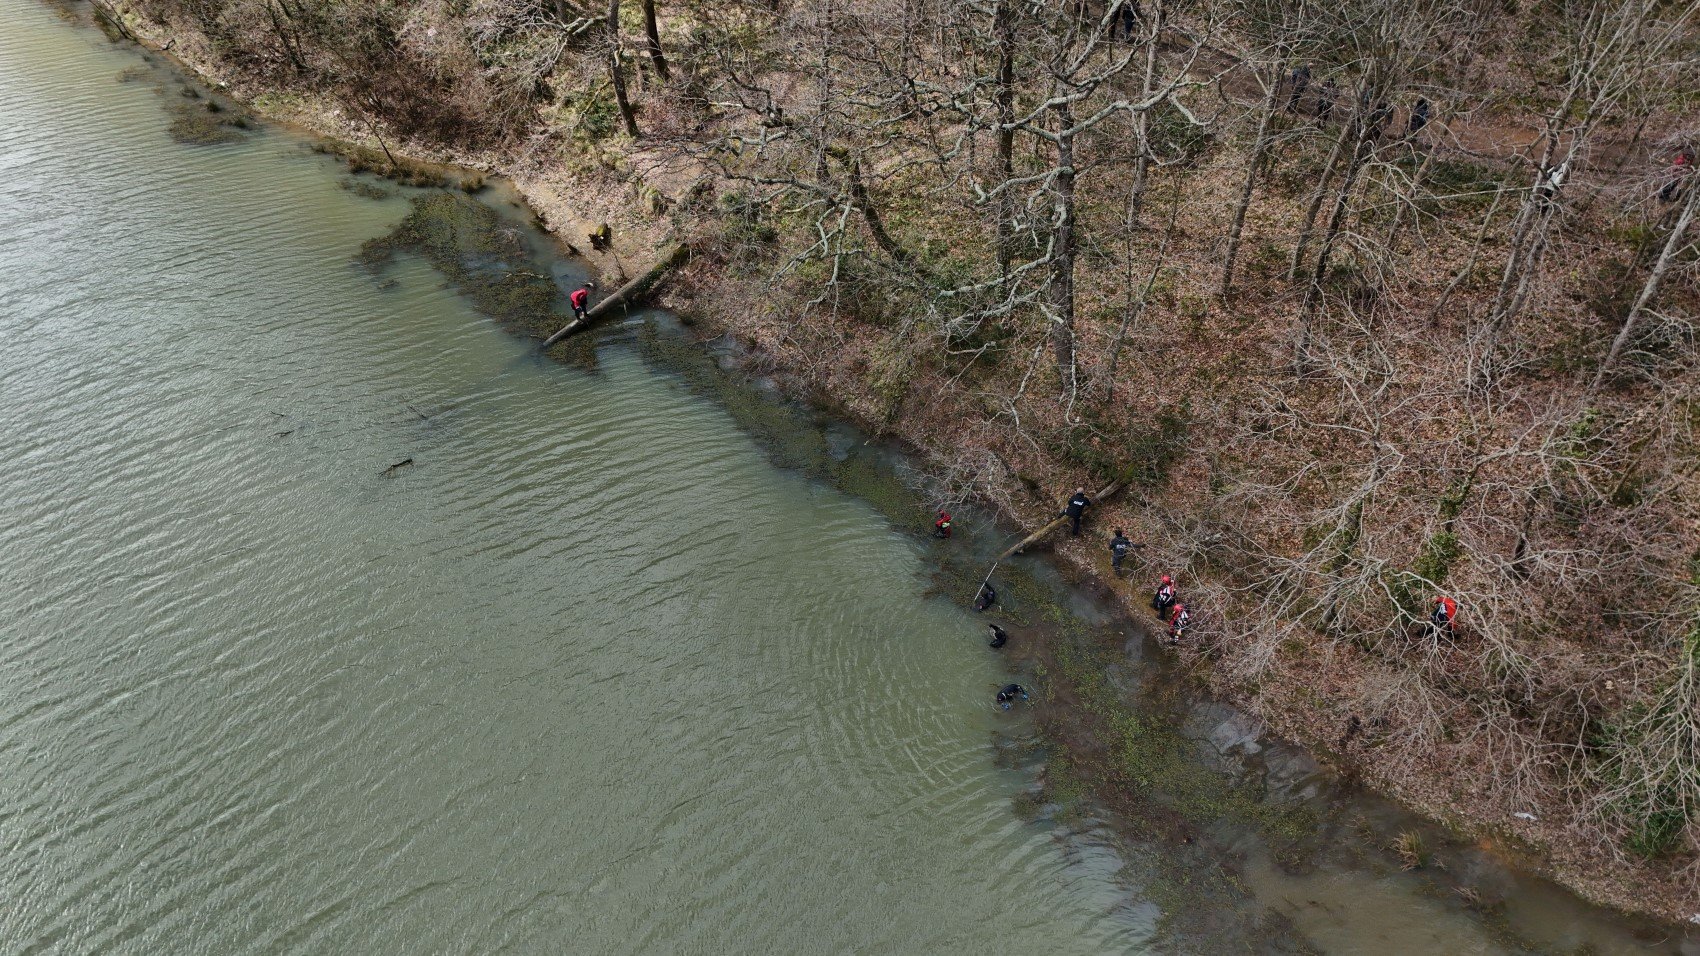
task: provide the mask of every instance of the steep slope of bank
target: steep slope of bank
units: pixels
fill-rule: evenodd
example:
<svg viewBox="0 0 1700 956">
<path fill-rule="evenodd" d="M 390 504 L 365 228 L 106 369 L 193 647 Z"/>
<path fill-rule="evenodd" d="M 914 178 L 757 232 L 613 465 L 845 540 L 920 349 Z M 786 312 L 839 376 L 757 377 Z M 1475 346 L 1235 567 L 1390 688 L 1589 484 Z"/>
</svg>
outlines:
<svg viewBox="0 0 1700 956">
<path fill-rule="evenodd" d="M 149 1 L 115 7 L 115 18 L 267 113 L 377 150 L 451 159 L 511 175 L 549 223 L 614 279 L 639 273 L 658 249 L 684 238 L 702 252 L 669 289 L 683 310 L 751 342 L 792 379 L 931 454 L 951 495 L 980 495 L 1036 526 L 1077 483 L 1130 479 L 1134 493 L 1093 516 L 1098 535 L 1060 547 L 1074 567 L 1105 573 L 1103 530 L 1118 523 L 1144 543 L 1139 574 L 1178 571 L 1200 624 L 1184 649 L 1213 685 L 1380 788 L 1463 828 L 1539 849 L 1560 878 L 1612 904 L 1683 919 L 1694 911 L 1700 647 L 1694 457 L 1692 188 L 1663 165 L 1687 143 L 1677 94 L 1693 51 L 1691 25 L 1657 5 L 1588 5 L 1579 18 L 1526 16 L 1491 26 L 1472 8 L 1428 5 L 1429 30 L 1371 3 L 1371 36 L 1276 5 L 1145 11 L 1129 40 L 1108 41 L 1105 20 L 979 20 L 924 3 L 864 4 L 837 13 L 738 3 L 663 10 L 664 62 L 647 55 L 641 6 L 622 27 L 629 60 L 610 72 L 606 25 L 566 4 L 392 8 Z M 1430 595 L 1443 589 L 1465 607 L 1456 639 L 1438 640 L 1419 626 Z M 1642 22 L 1671 27 L 1663 46 L 1619 34 Z M 1311 63 L 1303 89 L 1273 82 L 1301 59 Z M 613 246 L 589 249 L 589 233 L 605 223 Z M 1530 61 L 1526 73 L 1494 69 L 1508 55 Z M 623 134 L 622 95 L 642 135 Z"/>
</svg>

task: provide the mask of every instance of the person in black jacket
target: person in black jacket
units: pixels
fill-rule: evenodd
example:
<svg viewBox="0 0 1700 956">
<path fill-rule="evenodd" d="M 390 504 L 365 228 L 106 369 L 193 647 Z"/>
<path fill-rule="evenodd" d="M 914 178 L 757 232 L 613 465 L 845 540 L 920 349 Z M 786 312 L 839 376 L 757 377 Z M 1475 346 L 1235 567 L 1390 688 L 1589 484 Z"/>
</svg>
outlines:
<svg viewBox="0 0 1700 956">
<path fill-rule="evenodd" d="M 1305 63 L 1292 70 L 1289 79 L 1289 98 L 1286 108 L 1287 112 L 1298 112 L 1301 104 L 1301 100 L 1310 83 L 1312 74 L 1309 64 Z"/>
<path fill-rule="evenodd" d="M 1009 635 L 1004 629 L 995 624 L 989 624 L 988 626 L 991 637 L 988 646 L 993 649 L 1000 649 L 1008 643 Z"/>
<path fill-rule="evenodd" d="M 1322 84 L 1319 90 L 1316 117 L 1317 124 L 1324 126 L 1328 123 L 1337 100 L 1339 92 L 1337 84 L 1331 79 L 1327 79 Z"/>
<path fill-rule="evenodd" d="M 1112 567 L 1114 571 L 1120 572 L 1124 559 L 1134 545 L 1121 528 L 1116 528 L 1113 536 L 1109 543 L 1109 547 L 1112 557 Z"/>
<path fill-rule="evenodd" d="M 1085 510 L 1091 503 L 1083 488 L 1078 488 L 1068 502 L 1063 513 L 1071 519 L 1071 533 L 1072 537 L 1078 537 L 1080 533 L 1082 517 Z"/>
<path fill-rule="evenodd" d="M 1415 137 L 1424 129 L 1430 120 L 1431 112 L 1431 106 L 1427 98 L 1419 98 L 1411 110 L 1408 121 L 1408 137 Z"/>
<path fill-rule="evenodd" d="M 1017 683 L 1010 683 L 999 690 L 996 696 L 996 701 L 1003 710 L 1009 710 L 1013 702 L 1018 699 L 1023 700 L 1029 700 L 1028 694 L 1024 687 Z"/>
<path fill-rule="evenodd" d="M 1121 0 L 1111 15 L 1109 34 L 1112 40 L 1116 39 L 1119 28 L 1125 41 L 1132 42 L 1135 38 L 1135 33 L 1139 14 L 1137 0 Z"/>
</svg>

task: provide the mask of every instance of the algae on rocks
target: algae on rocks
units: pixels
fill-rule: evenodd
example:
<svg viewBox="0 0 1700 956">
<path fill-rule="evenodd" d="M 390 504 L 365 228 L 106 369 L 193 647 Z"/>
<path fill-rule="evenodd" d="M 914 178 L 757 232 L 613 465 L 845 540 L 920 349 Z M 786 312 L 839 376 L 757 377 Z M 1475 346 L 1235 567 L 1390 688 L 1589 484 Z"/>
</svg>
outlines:
<svg viewBox="0 0 1700 956">
<path fill-rule="evenodd" d="M 525 242 L 516 225 L 504 221 L 491 206 L 456 192 L 436 191 L 412 197 L 410 213 L 387 235 L 366 241 L 356 258 L 375 274 L 381 273 L 399 251 L 422 257 L 453 284 L 482 313 L 523 334 L 544 334 L 565 320 L 561 290 Z"/>
<path fill-rule="evenodd" d="M 216 145 L 240 142 L 253 127 L 253 123 L 246 113 L 237 108 L 228 107 L 215 98 L 203 98 L 190 88 L 185 88 L 180 99 L 171 108 L 172 120 L 169 127 L 170 135 L 175 141 L 189 145 Z"/>
</svg>

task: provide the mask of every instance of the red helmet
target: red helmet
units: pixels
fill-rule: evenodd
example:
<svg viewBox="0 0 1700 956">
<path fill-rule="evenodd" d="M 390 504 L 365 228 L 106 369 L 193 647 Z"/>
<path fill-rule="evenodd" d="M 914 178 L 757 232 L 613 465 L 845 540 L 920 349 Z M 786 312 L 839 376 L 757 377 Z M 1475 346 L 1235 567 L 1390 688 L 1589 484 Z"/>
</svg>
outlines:
<svg viewBox="0 0 1700 956">
<path fill-rule="evenodd" d="M 1186 611 L 1186 606 L 1182 602 L 1177 602 L 1174 606 L 1174 612 L 1178 615 Z"/>
<path fill-rule="evenodd" d="M 1172 579 L 1170 575 L 1165 574 L 1160 577 L 1160 583 L 1165 585 L 1172 584 Z"/>
</svg>

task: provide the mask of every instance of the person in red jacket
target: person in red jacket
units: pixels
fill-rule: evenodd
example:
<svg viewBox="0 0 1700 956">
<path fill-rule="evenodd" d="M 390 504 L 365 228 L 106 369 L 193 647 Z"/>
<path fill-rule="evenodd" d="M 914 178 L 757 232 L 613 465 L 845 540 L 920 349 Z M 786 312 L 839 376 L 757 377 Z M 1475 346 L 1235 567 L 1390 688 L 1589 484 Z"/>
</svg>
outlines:
<svg viewBox="0 0 1700 956">
<path fill-rule="evenodd" d="M 1166 574 L 1161 576 L 1159 587 L 1154 594 L 1150 604 L 1161 620 L 1167 621 L 1178 600 L 1172 577 Z"/>
<path fill-rule="evenodd" d="M 951 535 L 952 516 L 948 512 L 940 510 L 935 521 L 934 537 L 948 539 Z"/>
<path fill-rule="evenodd" d="M 1694 157 L 1691 149 L 1686 147 L 1679 151 L 1673 160 L 1668 180 L 1658 194 L 1660 202 L 1668 203 L 1676 199 L 1680 192 L 1687 176 L 1693 172 L 1695 164 Z"/>
<path fill-rule="evenodd" d="M 1432 600 L 1433 607 L 1430 617 L 1430 626 L 1438 633 L 1442 633 L 1450 637 L 1453 633 L 1457 609 L 1456 603 L 1452 598 L 1442 595 L 1438 595 Z"/>
<path fill-rule="evenodd" d="M 1178 644 L 1190 624 L 1190 613 L 1184 604 L 1177 602 L 1174 607 L 1169 629 L 1169 643 L 1173 645 Z"/>
<path fill-rule="evenodd" d="M 585 282 L 580 288 L 572 292 L 569 296 L 569 300 L 575 320 L 582 321 L 587 318 L 589 292 L 595 288 L 594 282 Z"/>
</svg>

